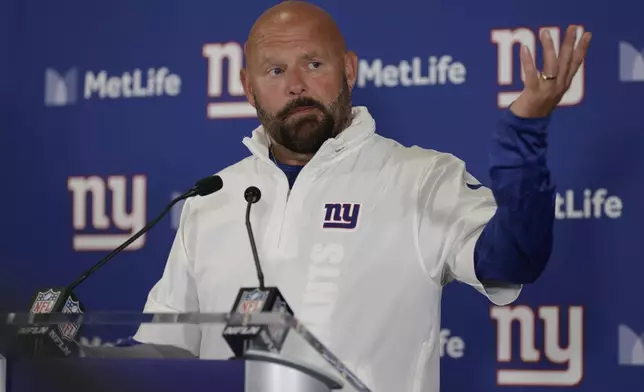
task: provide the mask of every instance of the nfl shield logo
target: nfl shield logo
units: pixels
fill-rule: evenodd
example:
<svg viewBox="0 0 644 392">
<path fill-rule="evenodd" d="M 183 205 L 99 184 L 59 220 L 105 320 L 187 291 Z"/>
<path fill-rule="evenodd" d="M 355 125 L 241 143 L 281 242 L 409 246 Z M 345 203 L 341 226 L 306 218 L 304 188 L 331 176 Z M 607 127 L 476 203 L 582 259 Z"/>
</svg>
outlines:
<svg viewBox="0 0 644 392">
<path fill-rule="evenodd" d="M 238 313 L 251 313 L 256 311 L 261 310 L 267 298 L 267 293 L 259 290 L 255 290 L 253 291 L 248 291 L 243 293 L 238 309 Z"/>
<path fill-rule="evenodd" d="M 70 323 L 66 324 L 59 324 L 59 330 L 63 338 L 70 341 L 74 339 L 80 327 L 77 323 Z M 63 309 L 62 308 L 62 313 L 75 314 L 82 313 L 79 302 L 73 300 L 70 296 L 66 302 Z"/>
<path fill-rule="evenodd" d="M 45 292 L 38 292 L 38 293 L 34 302 L 31 309 L 31 313 L 50 313 L 53 309 L 61 293 L 60 291 L 56 292 L 50 289 Z"/>
</svg>

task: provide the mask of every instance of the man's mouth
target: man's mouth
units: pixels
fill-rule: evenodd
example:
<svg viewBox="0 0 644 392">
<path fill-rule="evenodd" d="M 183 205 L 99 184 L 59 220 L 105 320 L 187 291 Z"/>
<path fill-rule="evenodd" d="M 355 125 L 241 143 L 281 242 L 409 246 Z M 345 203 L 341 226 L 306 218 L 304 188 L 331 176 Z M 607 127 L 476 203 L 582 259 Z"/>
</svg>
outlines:
<svg viewBox="0 0 644 392">
<path fill-rule="evenodd" d="M 291 114 L 296 114 L 311 111 L 317 109 L 313 106 L 301 106 L 291 111 Z"/>
</svg>

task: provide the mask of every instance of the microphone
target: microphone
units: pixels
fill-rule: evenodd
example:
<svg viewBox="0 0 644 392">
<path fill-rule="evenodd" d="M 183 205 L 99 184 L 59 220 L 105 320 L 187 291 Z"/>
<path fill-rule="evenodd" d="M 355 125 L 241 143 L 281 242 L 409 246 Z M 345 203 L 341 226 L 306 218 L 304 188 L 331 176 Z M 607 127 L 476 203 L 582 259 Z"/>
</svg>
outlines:
<svg viewBox="0 0 644 392">
<path fill-rule="evenodd" d="M 173 200 L 159 215 L 126 241 L 103 258 L 66 287 L 50 287 L 38 290 L 32 297 L 30 303 L 30 314 L 64 313 L 76 314 L 85 312 L 85 308 L 73 291 L 77 287 L 113 258 L 157 224 L 172 208 L 179 201 L 196 196 L 206 196 L 218 191 L 224 186 L 221 177 L 216 175 L 206 177 L 196 182 L 194 186 Z M 34 354 L 59 357 L 60 356 L 67 357 L 78 352 L 78 345 L 73 343 L 81 328 L 80 324 L 71 322 L 62 324 L 25 327 L 18 330 L 18 334 L 22 339 L 22 343 L 27 345 L 25 349 Z"/>
<path fill-rule="evenodd" d="M 230 312 L 237 313 L 272 312 L 293 314 L 292 310 L 277 287 L 265 287 L 263 275 L 250 220 L 251 206 L 261 200 L 261 192 L 256 186 L 249 186 L 244 193 L 244 197 L 247 202 L 245 221 L 259 283 L 259 287 L 245 287 L 240 289 Z M 227 325 L 224 329 L 222 335 L 237 358 L 242 358 L 247 350 L 253 348 L 265 351 L 279 352 L 285 340 L 288 331 L 287 327 L 260 325 Z"/>
<path fill-rule="evenodd" d="M 197 195 L 202 196 L 206 196 L 220 190 L 223 186 L 223 180 L 218 176 L 210 176 L 200 180 L 190 189 L 174 199 L 155 219 L 150 222 L 139 231 L 84 273 L 68 286 L 66 290 L 71 291 L 79 285 L 115 256 L 140 237 L 147 232 L 163 218 L 174 206 L 177 202 Z"/>
<path fill-rule="evenodd" d="M 258 277 L 259 285 L 260 290 L 264 290 L 264 277 L 259 260 L 256 244 L 254 238 L 250 221 L 250 212 L 252 204 L 258 202 L 261 197 L 261 192 L 256 186 L 250 186 L 244 193 L 244 197 L 247 202 L 246 214 L 245 221 L 250 243 L 254 259 L 256 269 Z"/>
</svg>

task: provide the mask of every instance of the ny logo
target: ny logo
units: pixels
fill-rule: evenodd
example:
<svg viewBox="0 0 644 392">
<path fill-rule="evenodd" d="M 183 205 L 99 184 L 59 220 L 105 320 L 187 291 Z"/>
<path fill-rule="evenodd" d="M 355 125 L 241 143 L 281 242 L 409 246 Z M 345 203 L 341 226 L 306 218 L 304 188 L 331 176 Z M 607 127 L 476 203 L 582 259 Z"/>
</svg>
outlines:
<svg viewBox="0 0 644 392">
<path fill-rule="evenodd" d="M 325 211 L 325 216 L 323 226 L 325 228 L 356 229 L 360 208 L 360 204 L 352 204 L 328 203 L 324 205 Z"/>
<path fill-rule="evenodd" d="M 202 51 L 202 55 L 206 58 L 208 63 L 207 70 L 207 94 L 209 98 L 217 98 L 220 102 L 210 102 L 207 106 L 207 118 L 212 119 L 245 118 L 256 118 L 256 112 L 252 105 L 244 99 L 244 101 L 239 101 L 238 98 L 244 98 L 244 92 L 240 77 L 240 72 L 243 66 L 243 50 L 241 45 L 235 42 L 229 42 L 224 44 L 216 43 L 204 44 Z M 225 64 L 228 71 L 226 77 L 224 74 Z M 223 86 L 227 80 L 227 87 Z M 220 100 L 229 100 L 233 100 L 223 102 Z"/>
<path fill-rule="evenodd" d="M 506 91 L 498 93 L 497 104 L 499 108 L 506 108 L 520 96 L 521 91 L 516 89 L 515 76 L 516 72 L 520 72 L 521 81 L 525 80 L 525 75 L 520 62 L 518 52 L 520 46 L 525 44 L 539 65 L 541 63 L 536 55 L 537 43 L 541 46 L 538 36 L 544 30 L 548 30 L 551 34 L 555 48 L 555 52 L 559 54 L 561 40 L 565 33 L 558 27 L 541 27 L 537 33 L 527 28 L 507 29 L 495 29 L 491 31 L 491 40 L 497 47 L 497 82 L 499 86 L 515 87 L 512 91 Z M 578 105 L 584 96 L 584 64 L 583 62 L 574 77 L 569 89 L 560 101 L 559 106 L 571 106 Z M 577 27 L 577 45 L 584 31 L 583 27 Z"/>
<path fill-rule="evenodd" d="M 541 306 L 538 311 L 539 318 L 543 321 L 543 346 L 541 350 L 537 349 L 535 341 L 537 337 L 535 330 L 537 323 L 534 310 L 526 306 L 514 307 L 491 307 L 491 317 L 496 320 L 497 328 L 497 361 L 503 363 L 511 361 L 515 353 L 512 348 L 513 336 L 513 321 L 518 323 L 518 334 L 519 355 L 522 363 L 540 363 L 543 353 L 548 361 L 554 364 L 566 365 L 566 369 L 560 370 L 544 370 L 502 369 L 497 371 L 497 384 L 503 386 L 576 386 L 581 382 L 583 375 L 583 308 L 578 306 L 571 306 L 568 310 L 568 318 L 567 347 L 560 347 L 560 335 L 561 324 L 559 314 L 560 309 L 556 306 Z"/>
<path fill-rule="evenodd" d="M 91 194 L 91 219 L 89 223 L 90 229 L 100 233 L 76 233 L 73 238 L 73 248 L 78 251 L 110 250 L 118 246 L 145 226 L 146 210 L 146 177 L 142 175 L 135 175 L 132 179 L 131 205 L 129 214 L 127 204 L 127 176 L 109 176 L 106 180 L 97 176 L 68 178 L 68 190 L 72 192 L 73 198 L 73 226 L 76 231 L 88 230 L 88 221 L 87 217 L 88 209 L 88 194 Z M 138 250 L 145 244 L 145 234 L 128 246 L 125 250 Z M 115 228 L 128 233 L 105 233 L 109 228 Z M 111 196 L 111 214 L 108 216 L 108 197 Z M 110 194 L 106 191 L 109 187 Z"/>
</svg>

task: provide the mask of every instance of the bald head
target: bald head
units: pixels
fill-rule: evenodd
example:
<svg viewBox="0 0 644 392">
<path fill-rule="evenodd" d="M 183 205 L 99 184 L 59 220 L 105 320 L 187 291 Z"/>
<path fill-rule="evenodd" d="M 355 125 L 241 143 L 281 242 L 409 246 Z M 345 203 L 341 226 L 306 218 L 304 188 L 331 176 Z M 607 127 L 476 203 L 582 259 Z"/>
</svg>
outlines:
<svg viewBox="0 0 644 392">
<path fill-rule="evenodd" d="M 329 14 L 317 6 L 301 1 L 287 1 L 270 8 L 259 17 L 252 28 L 245 46 L 246 66 L 240 74 L 247 99 L 257 110 L 259 120 L 273 140 L 273 146 L 280 146 L 273 152 L 278 155 L 290 151 L 298 156 L 297 161 L 309 159 L 326 140 L 337 135 L 351 122 L 351 91 L 356 79 L 357 57 L 346 49 L 345 42 L 338 27 Z"/>
<path fill-rule="evenodd" d="M 284 1 L 264 12 L 255 22 L 250 31 L 245 47 L 246 57 L 253 57 L 257 49 L 267 40 L 271 41 L 272 37 L 281 35 L 287 28 L 299 27 L 313 35 L 322 42 L 329 45 L 333 52 L 340 57 L 346 53 L 346 42 L 334 20 L 326 11 L 315 5 L 302 1 Z"/>
</svg>

